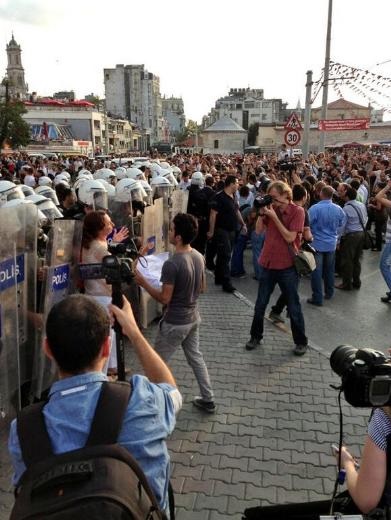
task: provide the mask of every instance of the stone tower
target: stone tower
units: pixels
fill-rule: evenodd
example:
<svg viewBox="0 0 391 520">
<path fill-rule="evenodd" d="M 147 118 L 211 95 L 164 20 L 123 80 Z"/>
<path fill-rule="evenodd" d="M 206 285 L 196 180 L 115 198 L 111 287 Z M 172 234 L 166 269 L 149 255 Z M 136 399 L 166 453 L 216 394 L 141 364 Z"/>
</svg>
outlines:
<svg viewBox="0 0 391 520">
<path fill-rule="evenodd" d="M 6 48 L 8 62 L 7 67 L 7 73 L 9 84 L 9 93 L 12 98 L 26 99 L 28 91 L 28 86 L 25 81 L 24 70 L 21 59 L 21 48 L 14 39 L 14 35 L 12 33 L 12 37 Z"/>
</svg>

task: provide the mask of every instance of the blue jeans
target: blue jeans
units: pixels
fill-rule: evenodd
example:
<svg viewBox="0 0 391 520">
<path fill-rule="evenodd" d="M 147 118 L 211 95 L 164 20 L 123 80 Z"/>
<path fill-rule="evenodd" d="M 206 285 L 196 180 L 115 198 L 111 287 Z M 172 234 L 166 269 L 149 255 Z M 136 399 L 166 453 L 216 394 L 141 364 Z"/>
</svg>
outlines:
<svg viewBox="0 0 391 520">
<path fill-rule="evenodd" d="M 381 256 L 380 263 L 380 269 L 384 279 L 388 287 L 389 291 L 391 291 L 391 242 L 384 244 L 384 248 Z"/>
<path fill-rule="evenodd" d="M 308 340 L 305 334 L 305 326 L 298 291 L 298 287 L 299 277 L 294 267 L 279 270 L 267 269 L 261 266 L 261 273 L 259 283 L 258 293 L 251 330 L 251 337 L 259 340 L 263 338 L 264 319 L 265 311 L 276 284 L 278 284 L 283 295 L 286 299 L 288 312 L 290 317 L 291 329 L 295 345 L 308 345 Z"/>
<path fill-rule="evenodd" d="M 235 242 L 231 259 L 231 276 L 236 276 L 244 274 L 245 272 L 243 260 L 243 256 L 247 243 L 248 238 L 247 234 L 244 235 L 238 232 Z"/>
<path fill-rule="evenodd" d="M 324 283 L 324 289 L 325 295 L 328 299 L 332 298 L 334 291 L 335 256 L 335 251 L 331 251 L 329 252 L 316 252 L 315 256 L 316 264 L 316 268 L 311 275 L 312 299 L 315 302 L 321 304 L 323 300 L 322 280 Z"/>
<path fill-rule="evenodd" d="M 254 271 L 254 276 L 259 281 L 261 272 L 261 267 L 258 262 L 259 257 L 264 243 L 265 237 L 265 233 L 257 234 L 253 230 L 251 234 L 252 254 L 253 265 Z"/>
</svg>

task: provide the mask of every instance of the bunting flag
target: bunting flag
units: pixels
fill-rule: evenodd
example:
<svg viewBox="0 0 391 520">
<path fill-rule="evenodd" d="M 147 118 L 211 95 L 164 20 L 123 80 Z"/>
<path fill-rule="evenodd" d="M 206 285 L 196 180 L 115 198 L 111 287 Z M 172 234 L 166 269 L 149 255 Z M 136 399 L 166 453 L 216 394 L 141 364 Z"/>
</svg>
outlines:
<svg viewBox="0 0 391 520">
<path fill-rule="evenodd" d="M 330 60 L 329 77 L 328 81 L 339 98 L 343 98 L 345 89 L 348 89 L 357 95 L 367 100 L 371 105 L 387 112 L 391 112 L 391 78 L 383 76 L 361 68 L 351 66 Z M 324 84 L 324 69 L 322 69 L 321 78 L 313 83 L 313 98 L 311 103 L 315 100 Z"/>
</svg>

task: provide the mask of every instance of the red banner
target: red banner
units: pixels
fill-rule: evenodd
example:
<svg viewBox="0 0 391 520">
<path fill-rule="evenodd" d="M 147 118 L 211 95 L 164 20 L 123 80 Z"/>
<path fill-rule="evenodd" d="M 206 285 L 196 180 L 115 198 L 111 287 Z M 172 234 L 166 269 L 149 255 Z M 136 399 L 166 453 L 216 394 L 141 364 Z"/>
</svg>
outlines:
<svg viewBox="0 0 391 520">
<path fill-rule="evenodd" d="M 333 131 L 356 130 L 365 130 L 369 128 L 370 120 L 366 118 L 360 119 L 352 119 L 330 120 L 318 120 L 318 129 L 325 131 Z"/>
</svg>

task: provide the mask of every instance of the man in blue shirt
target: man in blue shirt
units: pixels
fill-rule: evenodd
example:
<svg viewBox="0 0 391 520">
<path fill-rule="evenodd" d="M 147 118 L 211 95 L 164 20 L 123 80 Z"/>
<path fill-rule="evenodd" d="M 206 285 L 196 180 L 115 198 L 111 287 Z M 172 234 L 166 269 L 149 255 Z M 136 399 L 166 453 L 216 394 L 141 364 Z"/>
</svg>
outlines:
<svg viewBox="0 0 391 520">
<path fill-rule="evenodd" d="M 365 235 L 364 230 L 368 220 L 366 208 L 364 204 L 356 200 L 357 192 L 353 187 L 348 186 L 343 193 L 339 193 L 345 203 L 343 209 L 346 216 L 346 223 L 340 231 L 341 238 L 340 245 L 340 270 L 343 282 L 335 287 L 342 290 L 360 289 L 361 285 L 360 275 L 361 273 L 361 261 Z"/>
<path fill-rule="evenodd" d="M 83 447 L 86 443 L 102 385 L 108 379 L 102 371 L 110 353 L 110 319 L 105 309 L 89 297 L 77 294 L 69 297 L 54 305 L 48 316 L 46 327 L 45 354 L 57 364 L 59 379 L 50 389 L 49 400 L 43 410 L 45 423 L 55 455 Z M 169 510 L 167 493 L 170 473 L 168 453 L 165 440 L 175 427 L 175 415 L 180 409 L 182 400 L 170 370 L 147 342 L 138 328 L 129 302 L 125 298 L 122 310 L 112 305 L 110 309 L 134 348 L 146 375 L 136 375 L 132 376 L 132 392 L 117 443 L 128 449 L 141 466 L 162 509 Z M 13 484 L 17 484 L 26 468 L 23 460 L 17 432 L 17 425 L 15 419 L 10 426 L 9 448 L 14 468 Z"/>
<path fill-rule="evenodd" d="M 316 251 L 315 257 L 316 263 L 316 267 L 311 276 L 312 298 L 307 300 L 308 303 L 319 306 L 323 305 L 322 279 L 324 284 L 325 299 L 332 299 L 334 291 L 335 254 L 338 236 L 338 232 L 344 225 L 346 221 L 346 216 L 341 207 L 331 201 L 334 191 L 331 186 L 324 186 L 320 193 L 320 201 L 309 209 L 309 214 L 310 226 L 313 237 L 312 245 Z"/>
</svg>

